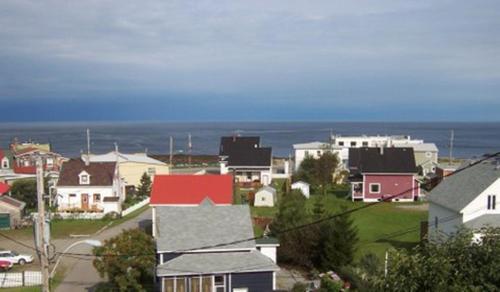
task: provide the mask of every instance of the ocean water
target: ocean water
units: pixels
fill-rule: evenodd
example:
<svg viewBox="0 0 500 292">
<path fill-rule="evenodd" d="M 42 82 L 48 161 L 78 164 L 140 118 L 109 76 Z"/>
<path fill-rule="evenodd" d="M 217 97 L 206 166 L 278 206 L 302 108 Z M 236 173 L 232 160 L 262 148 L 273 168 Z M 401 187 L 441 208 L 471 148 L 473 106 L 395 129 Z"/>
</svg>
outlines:
<svg viewBox="0 0 500 292">
<path fill-rule="evenodd" d="M 86 127 L 91 131 L 91 152 L 102 153 L 113 150 L 115 141 L 122 152 L 142 152 L 146 150 L 151 154 L 166 154 L 169 150 L 169 136 L 174 136 L 174 149 L 176 153 L 185 152 L 188 146 L 188 132 L 192 134 L 193 154 L 217 154 L 221 136 L 236 133 L 243 135 L 260 135 L 263 146 L 272 146 L 274 156 L 287 156 L 292 153 L 292 144 L 314 141 L 327 141 L 331 132 L 342 135 L 409 135 L 413 138 L 435 143 L 440 151 L 440 156 L 448 156 L 450 132 L 453 128 L 455 135 L 453 153 L 453 157 L 467 158 L 500 151 L 500 122 L 483 123 L 447 122 L 428 122 L 424 123 L 404 122 L 251 122 L 220 122 L 186 123 L 152 122 L 126 122 L 88 123 L 81 122 L 77 123 L 0 123 L 0 147 L 6 148 L 15 136 L 21 141 L 29 140 L 52 143 L 53 149 L 67 157 L 77 157 L 86 147 Z"/>
</svg>

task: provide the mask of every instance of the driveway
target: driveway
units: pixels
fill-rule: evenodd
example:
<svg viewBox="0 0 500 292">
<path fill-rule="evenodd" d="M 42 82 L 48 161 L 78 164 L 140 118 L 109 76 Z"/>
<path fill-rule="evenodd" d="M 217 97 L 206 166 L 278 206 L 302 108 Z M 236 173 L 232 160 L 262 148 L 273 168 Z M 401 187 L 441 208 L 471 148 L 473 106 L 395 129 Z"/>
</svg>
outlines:
<svg viewBox="0 0 500 292">
<path fill-rule="evenodd" d="M 94 291 L 95 287 L 101 282 L 105 281 L 106 279 L 101 278 L 93 266 L 91 257 L 85 257 L 85 259 L 81 259 L 69 256 L 65 256 L 60 264 L 66 268 L 65 277 L 63 281 L 59 285 L 56 290 L 58 292 L 62 292 L 69 291 L 73 292 L 86 291 Z M 119 234 L 124 230 L 138 227 L 151 220 L 151 210 L 149 208 L 138 216 L 112 228 L 107 229 L 98 235 L 90 238 L 99 240 L 102 242 Z M 85 245 L 78 245 L 67 252 L 72 253 L 77 253 L 92 254 L 92 247 Z M 62 252 L 68 245 L 61 247 L 57 246 L 58 250 Z M 72 242 L 76 242 L 78 240 L 72 240 Z"/>
</svg>

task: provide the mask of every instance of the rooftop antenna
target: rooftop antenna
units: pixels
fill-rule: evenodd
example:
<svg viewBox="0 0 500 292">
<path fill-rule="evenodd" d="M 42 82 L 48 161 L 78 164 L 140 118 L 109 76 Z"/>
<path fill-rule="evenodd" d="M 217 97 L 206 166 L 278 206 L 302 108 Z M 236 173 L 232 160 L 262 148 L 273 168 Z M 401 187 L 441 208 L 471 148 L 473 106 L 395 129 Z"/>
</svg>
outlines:
<svg viewBox="0 0 500 292">
<path fill-rule="evenodd" d="M 454 130 L 452 129 L 450 134 L 450 138 L 449 153 L 449 165 L 453 164 L 452 163 L 453 146 L 454 138 Z"/>
<path fill-rule="evenodd" d="M 192 160 L 191 156 L 192 148 L 192 138 L 191 133 L 188 133 L 188 164 L 191 165 Z"/>
</svg>

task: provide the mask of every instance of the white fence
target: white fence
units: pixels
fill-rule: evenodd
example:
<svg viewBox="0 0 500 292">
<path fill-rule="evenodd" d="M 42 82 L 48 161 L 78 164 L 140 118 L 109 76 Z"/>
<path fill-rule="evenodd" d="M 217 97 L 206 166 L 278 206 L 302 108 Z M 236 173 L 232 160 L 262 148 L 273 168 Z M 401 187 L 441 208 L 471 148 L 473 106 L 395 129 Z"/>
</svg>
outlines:
<svg viewBox="0 0 500 292">
<path fill-rule="evenodd" d="M 23 271 L 25 272 L 1 273 L 0 274 L 0 288 L 18 287 L 29 286 L 37 286 L 42 284 L 42 277 L 40 271 Z"/>
<path fill-rule="evenodd" d="M 149 204 L 150 199 L 149 197 L 144 200 L 130 207 L 123 211 L 122 212 L 121 216 L 126 216 L 131 213 L 139 209 L 148 204 Z"/>
</svg>

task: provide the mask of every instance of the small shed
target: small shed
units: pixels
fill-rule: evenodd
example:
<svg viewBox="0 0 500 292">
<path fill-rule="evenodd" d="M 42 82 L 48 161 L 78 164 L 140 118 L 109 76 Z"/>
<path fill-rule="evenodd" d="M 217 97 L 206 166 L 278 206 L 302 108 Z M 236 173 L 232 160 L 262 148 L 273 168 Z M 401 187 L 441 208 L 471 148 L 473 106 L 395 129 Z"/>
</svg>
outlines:
<svg viewBox="0 0 500 292">
<path fill-rule="evenodd" d="M 291 185 L 291 189 L 294 190 L 300 190 L 305 197 L 308 198 L 310 197 L 310 186 L 307 182 L 301 181 L 297 181 Z"/>
<path fill-rule="evenodd" d="M 254 206 L 259 207 L 272 207 L 276 204 L 277 200 L 277 194 L 275 189 L 269 186 L 265 186 L 260 189 L 259 189 L 255 195 L 254 204 Z"/>
<path fill-rule="evenodd" d="M 26 203 L 18 200 L 6 195 L 2 195 L 4 196 L 0 196 L 0 229 L 8 229 L 17 227 L 21 225 L 22 216 L 24 208 Z"/>
</svg>

